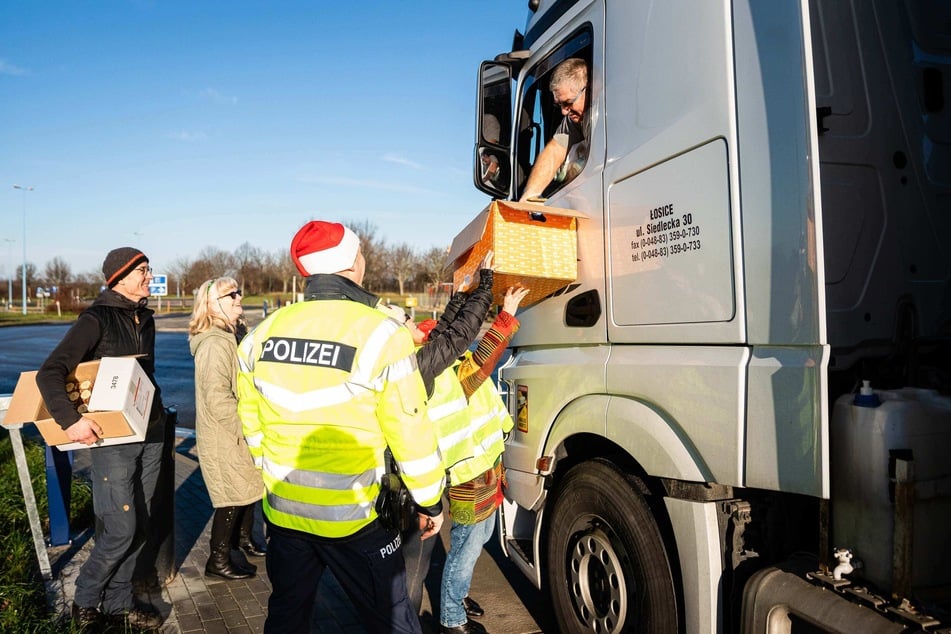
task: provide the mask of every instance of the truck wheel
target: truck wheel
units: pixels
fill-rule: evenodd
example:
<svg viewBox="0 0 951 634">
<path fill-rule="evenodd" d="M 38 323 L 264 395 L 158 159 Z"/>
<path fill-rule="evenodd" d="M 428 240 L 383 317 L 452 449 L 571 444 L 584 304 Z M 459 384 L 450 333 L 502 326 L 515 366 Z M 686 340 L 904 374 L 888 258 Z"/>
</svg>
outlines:
<svg viewBox="0 0 951 634">
<path fill-rule="evenodd" d="M 569 470 L 558 487 L 550 518 L 547 557 L 547 579 L 560 631 L 608 633 L 616 632 L 673 633 L 678 631 L 678 611 L 672 574 L 660 533 L 646 502 L 617 467 L 603 459 L 580 463 Z"/>
</svg>

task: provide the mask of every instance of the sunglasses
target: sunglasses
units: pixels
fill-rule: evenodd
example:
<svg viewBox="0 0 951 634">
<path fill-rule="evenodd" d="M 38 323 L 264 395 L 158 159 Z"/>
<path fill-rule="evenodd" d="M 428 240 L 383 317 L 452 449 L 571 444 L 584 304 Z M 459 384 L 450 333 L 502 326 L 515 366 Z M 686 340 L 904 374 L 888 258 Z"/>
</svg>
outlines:
<svg viewBox="0 0 951 634">
<path fill-rule="evenodd" d="M 233 301 L 242 296 L 242 292 L 239 288 L 235 290 L 224 294 L 219 297 L 219 299 L 226 297 L 230 297 Z"/>
<path fill-rule="evenodd" d="M 563 110 L 571 108 L 574 104 L 580 97 L 587 87 L 582 87 L 574 97 L 570 100 L 560 102 L 556 101 L 552 104 L 556 107 L 554 108 Z"/>
</svg>

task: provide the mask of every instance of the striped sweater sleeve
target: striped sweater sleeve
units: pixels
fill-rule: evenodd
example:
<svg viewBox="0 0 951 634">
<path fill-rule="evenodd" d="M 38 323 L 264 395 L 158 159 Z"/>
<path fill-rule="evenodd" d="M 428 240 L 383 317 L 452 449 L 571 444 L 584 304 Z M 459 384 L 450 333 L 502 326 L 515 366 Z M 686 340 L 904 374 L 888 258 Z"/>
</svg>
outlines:
<svg viewBox="0 0 951 634">
<path fill-rule="evenodd" d="M 461 363 L 457 371 L 458 376 L 464 392 L 467 399 L 491 376 L 510 340 L 518 330 L 519 324 L 517 318 L 505 311 L 501 311 L 493 323 L 480 340 L 475 352 Z"/>
</svg>

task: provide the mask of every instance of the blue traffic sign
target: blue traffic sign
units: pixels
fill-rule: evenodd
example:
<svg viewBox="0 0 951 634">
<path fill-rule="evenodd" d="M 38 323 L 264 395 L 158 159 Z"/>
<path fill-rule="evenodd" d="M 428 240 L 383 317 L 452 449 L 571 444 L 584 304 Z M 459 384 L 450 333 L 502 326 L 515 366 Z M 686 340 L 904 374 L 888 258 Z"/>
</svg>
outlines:
<svg viewBox="0 0 951 634">
<path fill-rule="evenodd" d="M 167 275 L 163 274 L 154 274 L 149 285 L 150 294 L 154 296 L 168 296 Z"/>
</svg>

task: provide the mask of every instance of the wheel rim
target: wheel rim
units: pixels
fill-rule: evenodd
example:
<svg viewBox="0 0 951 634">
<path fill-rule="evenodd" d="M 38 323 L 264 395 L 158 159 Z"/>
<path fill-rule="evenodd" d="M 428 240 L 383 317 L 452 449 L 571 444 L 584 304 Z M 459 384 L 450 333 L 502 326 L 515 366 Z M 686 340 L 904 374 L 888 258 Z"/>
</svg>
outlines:
<svg viewBox="0 0 951 634">
<path fill-rule="evenodd" d="M 567 547 L 568 592 L 577 616 L 588 629 L 594 632 L 608 633 L 620 631 L 628 616 L 628 581 L 625 576 L 623 563 L 626 559 L 611 527 L 598 518 L 578 518 L 573 527 Z"/>
</svg>

